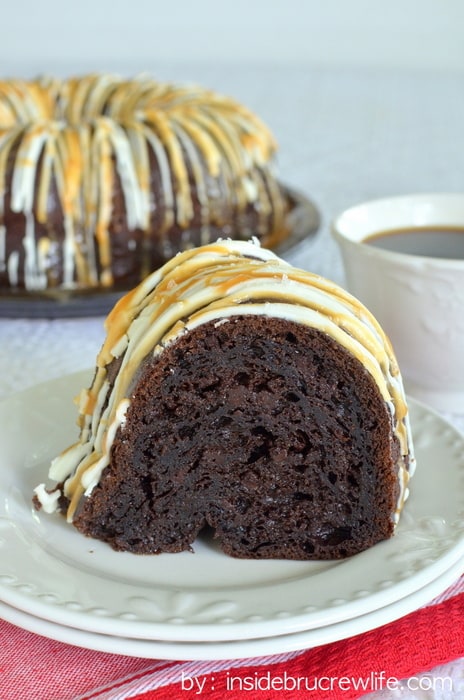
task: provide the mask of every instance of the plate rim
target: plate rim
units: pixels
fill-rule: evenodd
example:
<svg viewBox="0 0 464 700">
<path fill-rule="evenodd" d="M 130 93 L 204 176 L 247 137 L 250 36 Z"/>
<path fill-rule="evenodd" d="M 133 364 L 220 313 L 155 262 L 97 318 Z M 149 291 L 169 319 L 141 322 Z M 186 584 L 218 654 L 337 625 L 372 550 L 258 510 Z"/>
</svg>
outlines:
<svg viewBox="0 0 464 700">
<path fill-rule="evenodd" d="M 416 591 L 388 605 L 365 614 L 323 627 L 269 637 L 216 642 L 182 642 L 120 637 L 98 633 L 62 625 L 46 619 L 36 617 L 6 604 L 0 601 L 0 617 L 26 630 L 65 644 L 70 644 L 95 651 L 152 659 L 208 661 L 219 660 L 247 659 L 267 656 L 273 654 L 297 652 L 354 637 L 395 621 L 430 603 L 461 577 L 464 570 L 464 558 L 461 558 L 435 579 Z"/>
</svg>

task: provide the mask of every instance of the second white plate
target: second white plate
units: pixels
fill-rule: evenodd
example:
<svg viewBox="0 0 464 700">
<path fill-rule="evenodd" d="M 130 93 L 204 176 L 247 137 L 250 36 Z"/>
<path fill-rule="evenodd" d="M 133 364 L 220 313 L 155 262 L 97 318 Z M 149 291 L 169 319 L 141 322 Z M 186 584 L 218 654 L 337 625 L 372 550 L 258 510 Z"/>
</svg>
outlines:
<svg viewBox="0 0 464 700">
<path fill-rule="evenodd" d="M 35 512 L 31 504 L 32 488 L 47 475 L 49 461 L 75 437 L 69 426 L 74 425 L 75 411 L 71 399 L 88 379 L 88 374 L 81 373 L 32 388 L 0 404 L 0 597 L 7 604 L 32 616 L 62 625 L 101 634 L 141 639 L 181 642 L 212 642 L 264 638 L 318 628 L 358 617 L 391 604 L 419 590 L 451 567 L 464 553 L 464 439 L 454 428 L 423 406 L 410 402 L 418 465 L 411 489 L 411 494 L 395 537 L 345 561 L 330 562 L 255 561 L 231 559 L 220 552 L 212 541 L 199 539 L 194 552 L 144 557 L 115 552 L 105 544 L 85 538 L 59 517 Z"/>
<path fill-rule="evenodd" d="M 294 633 L 255 639 L 248 639 L 226 642 L 183 642 L 137 639 L 101 634 L 64 626 L 33 616 L 0 603 L 0 617 L 24 629 L 58 641 L 98 651 L 144 658 L 180 660 L 222 660 L 241 659 L 300 651 L 355 636 L 392 622 L 410 613 L 439 595 L 458 578 L 464 569 L 464 559 L 458 561 L 436 579 L 417 591 L 391 604 L 363 615 L 330 625 Z"/>
</svg>

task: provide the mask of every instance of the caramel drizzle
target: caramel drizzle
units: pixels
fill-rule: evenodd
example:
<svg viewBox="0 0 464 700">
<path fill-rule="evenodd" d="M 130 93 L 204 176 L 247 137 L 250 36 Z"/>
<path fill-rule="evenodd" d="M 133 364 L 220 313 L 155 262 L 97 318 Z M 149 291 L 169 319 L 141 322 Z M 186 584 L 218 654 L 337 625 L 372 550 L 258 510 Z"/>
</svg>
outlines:
<svg viewBox="0 0 464 700">
<path fill-rule="evenodd" d="M 155 206 L 150 189 L 149 153 L 153 152 L 159 166 L 165 205 L 160 237 L 176 222 L 186 229 L 193 218 L 193 203 L 188 171 L 190 166 L 200 201 L 205 242 L 209 221 L 217 219 L 214 198 L 208 198 L 203 182 L 204 167 L 212 177 L 223 176 L 228 195 L 237 211 L 244 211 L 249 201 L 259 198 L 260 230 L 270 211 L 274 211 L 275 229 L 283 226 L 283 204 L 269 171 L 269 164 L 276 150 L 276 144 L 270 132 L 260 119 L 233 100 L 200 88 L 158 83 L 143 76 L 131 81 L 108 75 L 91 75 L 62 81 L 50 78 L 33 81 L 0 81 L 0 227 L 3 223 L 8 159 L 15 149 L 11 210 L 24 214 L 31 222 L 27 235 L 25 284 L 28 289 L 44 288 L 47 284 L 47 243 L 41 243 L 42 255 L 38 254 L 38 244 L 33 218 L 45 224 L 47 217 L 47 197 L 55 181 L 64 218 L 63 258 L 65 270 L 63 286 L 111 286 L 113 282 L 109 225 L 111 219 L 114 168 L 121 179 L 129 228 L 148 232 L 150 225 L 150 214 Z M 95 258 L 93 239 L 95 234 L 101 268 L 100 273 Z M 15 265 L 5 259 L 4 267 Z M 13 287 L 16 281 L 10 275 L 10 283 Z"/>
<path fill-rule="evenodd" d="M 50 477 L 65 482 L 65 494 L 71 500 L 67 516 L 71 520 L 83 492 L 90 492 L 108 461 L 114 435 L 123 422 L 129 404 L 137 369 L 144 358 L 161 352 L 180 335 L 197 325 L 239 314 L 259 314 L 284 318 L 315 327 L 327 333 L 358 359 L 372 376 L 391 411 L 394 430 L 400 442 L 402 453 L 413 459 L 406 404 L 401 379 L 391 345 L 375 319 L 357 300 L 333 283 L 316 275 L 293 268 L 269 252 L 249 243 L 224 241 L 180 254 L 118 302 L 106 321 L 107 337 L 97 359 L 97 373 L 91 388 L 82 393 L 80 411 L 81 436 L 79 443 L 52 464 Z M 115 357 L 121 357 L 121 365 L 113 387 L 109 386 L 105 369 Z M 404 464 L 400 468 L 401 496 L 403 500 L 409 476 Z"/>
</svg>

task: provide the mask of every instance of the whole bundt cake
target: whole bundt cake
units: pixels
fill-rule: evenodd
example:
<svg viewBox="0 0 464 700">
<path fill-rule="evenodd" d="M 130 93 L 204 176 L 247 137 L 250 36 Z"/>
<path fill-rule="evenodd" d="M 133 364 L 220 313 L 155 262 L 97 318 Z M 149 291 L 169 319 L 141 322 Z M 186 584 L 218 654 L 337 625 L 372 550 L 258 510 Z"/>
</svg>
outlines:
<svg viewBox="0 0 464 700">
<path fill-rule="evenodd" d="M 101 74 L 69 79 L 12 80 L 0 82 L 0 289 L 20 290 L 130 288 L 179 251 L 227 236 L 248 239 L 254 234 L 268 246 L 285 234 L 285 216 L 289 206 L 288 197 L 274 177 L 272 163 L 276 143 L 266 126 L 251 112 L 231 99 L 201 88 L 159 83 L 145 75 L 131 80 Z"/>
<path fill-rule="evenodd" d="M 107 337 L 98 356 L 94 382 L 80 397 L 80 440 L 53 461 L 49 476 L 58 484 L 49 490 L 43 484 L 36 488 L 35 504 L 48 512 L 62 510 L 81 532 L 109 543 L 115 549 L 143 553 L 176 552 L 190 548 L 204 527 L 212 528 L 224 551 L 236 557 L 314 559 L 340 558 L 360 552 L 393 534 L 407 494 L 414 463 L 406 403 L 401 378 L 390 344 L 375 319 L 356 299 L 328 280 L 293 267 L 252 242 L 224 240 L 178 255 L 118 302 L 106 321 Z"/>
</svg>

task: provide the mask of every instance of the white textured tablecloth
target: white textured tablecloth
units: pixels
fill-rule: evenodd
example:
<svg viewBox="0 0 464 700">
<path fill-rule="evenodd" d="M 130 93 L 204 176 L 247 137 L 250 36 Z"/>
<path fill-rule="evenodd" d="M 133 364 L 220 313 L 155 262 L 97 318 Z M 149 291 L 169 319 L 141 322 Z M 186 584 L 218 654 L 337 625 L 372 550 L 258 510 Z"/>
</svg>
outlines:
<svg viewBox="0 0 464 700">
<path fill-rule="evenodd" d="M 411 192 L 460 191 L 464 186 L 464 79 L 463 74 L 360 70 L 259 68 L 198 67 L 166 66 L 155 72 L 162 78 L 199 82 L 234 96 L 258 112 L 274 131 L 280 144 L 279 169 L 281 180 L 307 194 L 317 205 L 323 218 L 320 232 L 314 241 L 300 244 L 285 256 L 290 262 L 343 283 L 344 279 L 340 256 L 329 234 L 329 222 L 344 208 L 367 199 Z M 53 320 L 0 319 L 0 399 L 37 383 L 78 370 L 92 367 L 103 338 L 103 317 Z M 437 692 L 382 694 L 382 698 L 451 698 Z M 455 663 L 448 672 L 462 676 L 464 663 Z M 464 427 L 464 415 L 451 417 L 457 426 Z"/>
</svg>

